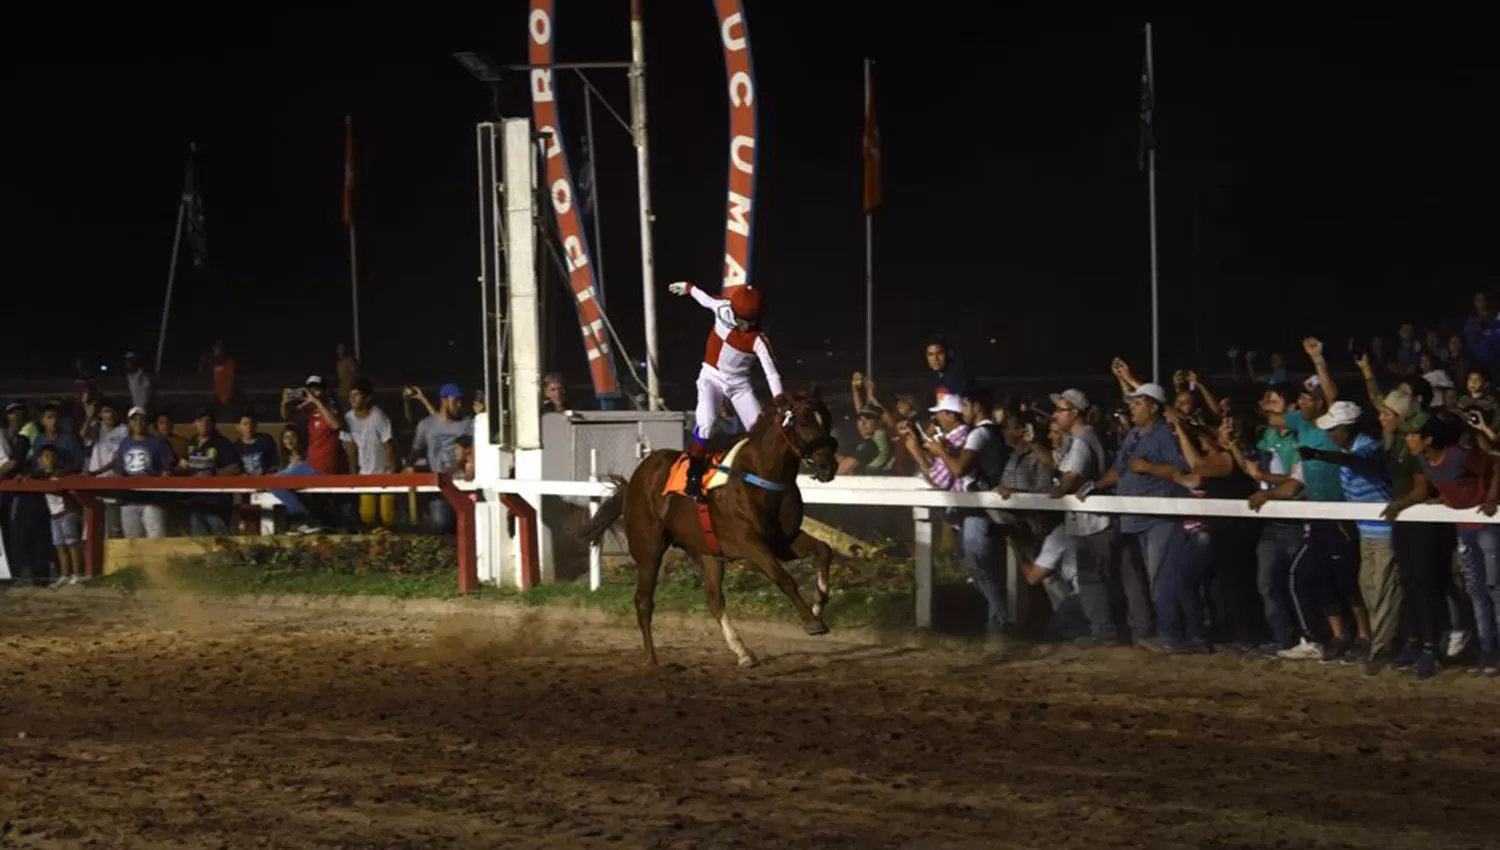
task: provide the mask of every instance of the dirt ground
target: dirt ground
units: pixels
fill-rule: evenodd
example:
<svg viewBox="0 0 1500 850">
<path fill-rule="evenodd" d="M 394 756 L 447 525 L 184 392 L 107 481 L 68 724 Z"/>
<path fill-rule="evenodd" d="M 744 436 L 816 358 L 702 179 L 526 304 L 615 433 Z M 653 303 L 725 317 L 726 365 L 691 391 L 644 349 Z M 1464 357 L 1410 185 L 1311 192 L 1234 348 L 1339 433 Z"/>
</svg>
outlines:
<svg viewBox="0 0 1500 850">
<path fill-rule="evenodd" d="M 0 595 L 0 847 L 948 848 L 1500 847 L 1500 684 L 1450 672 L 1422 686 L 1390 673 L 1368 680 L 1355 667 L 1294 666 L 1227 656 L 1175 659 L 1122 650 L 1025 648 L 1006 660 L 952 645 L 929 648 L 793 636 L 784 625 L 742 623 L 744 637 L 766 662 L 752 671 L 737 670 L 716 629 L 696 620 L 664 623 L 657 638 L 665 668 L 650 673 L 639 666 L 635 630 L 589 621 L 578 612 L 412 605 L 381 611 L 134 599 L 69 590 Z"/>
</svg>

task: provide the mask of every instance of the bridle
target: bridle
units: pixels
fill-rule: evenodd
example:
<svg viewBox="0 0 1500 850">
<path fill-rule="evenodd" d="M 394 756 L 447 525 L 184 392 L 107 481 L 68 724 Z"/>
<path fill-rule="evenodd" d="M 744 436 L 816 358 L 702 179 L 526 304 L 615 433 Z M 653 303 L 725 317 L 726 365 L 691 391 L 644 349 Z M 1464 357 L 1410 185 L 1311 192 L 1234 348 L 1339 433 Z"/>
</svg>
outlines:
<svg viewBox="0 0 1500 850">
<path fill-rule="evenodd" d="M 794 453 L 798 455 L 802 461 L 810 461 L 815 453 L 825 448 L 837 449 L 837 440 L 829 433 L 825 433 L 810 441 L 803 441 L 796 435 L 792 426 L 795 420 L 795 408 L 788 408 L 782 415 L 781 420 L 778 424 L 778 431 Z"/>
</svg>

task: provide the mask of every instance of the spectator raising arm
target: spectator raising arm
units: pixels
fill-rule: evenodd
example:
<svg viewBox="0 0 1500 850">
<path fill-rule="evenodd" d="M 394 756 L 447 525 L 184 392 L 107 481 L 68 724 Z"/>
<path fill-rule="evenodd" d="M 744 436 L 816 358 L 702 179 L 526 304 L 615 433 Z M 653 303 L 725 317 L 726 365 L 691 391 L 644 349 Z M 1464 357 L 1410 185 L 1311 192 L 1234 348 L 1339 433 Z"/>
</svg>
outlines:
<svg viewBox="0 0 1500 850">
<path fill-rule="evenodd" d="M 1320 383 L 1324 391 L 1327 406 L 1332 406 L 1338 398 L 1338 389 L 1324 355 L 1323 343 L 1314 337 L 1307 337 L 1303 342 L 1304 349 L 1311 359 Z"/>
<path fill-rule="evenodd" d="M 1190 371 L 1188 375 L 1190 386 L 1195 386 L 1208 410 L 1217 414 L 1220 410 L 1220 402 L 1218 398 L 1195 371 Z"/>
<path fill-rule="evenodd" d="M 1361 353 L 1356 359 L 1356 363 L 1362 375 L 1366 391 L 1369 396 L 1372 405 L 1378 410 L 1384 408 L 1383 401 L 1384 397 L 1375 378 L 1373 365 L 1368 353 Z"/>
</svg>

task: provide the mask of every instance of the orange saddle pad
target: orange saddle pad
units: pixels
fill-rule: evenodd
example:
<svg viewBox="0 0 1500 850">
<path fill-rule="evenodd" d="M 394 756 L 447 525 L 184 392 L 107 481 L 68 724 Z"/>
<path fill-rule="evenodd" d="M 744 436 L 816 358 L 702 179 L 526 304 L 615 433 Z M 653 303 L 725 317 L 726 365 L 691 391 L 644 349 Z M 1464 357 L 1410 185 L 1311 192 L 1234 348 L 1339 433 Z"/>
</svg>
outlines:
<svg viewBox="0 0 1500 850">
<path fill-rule="evenodd" d="M 728 451 L 710 455 L 702 479 L 702 492 L 707 492 L 722 486 L 730 480 L 730 476 L 719 470 L 720 466 L 731 466 L 740 449 L 744 444 L 743 439 Z M 674 462 L 663 490 L 663 495 L 683 495 L 686 489 L 689 458 L 685 452 Z"/>
</svg>

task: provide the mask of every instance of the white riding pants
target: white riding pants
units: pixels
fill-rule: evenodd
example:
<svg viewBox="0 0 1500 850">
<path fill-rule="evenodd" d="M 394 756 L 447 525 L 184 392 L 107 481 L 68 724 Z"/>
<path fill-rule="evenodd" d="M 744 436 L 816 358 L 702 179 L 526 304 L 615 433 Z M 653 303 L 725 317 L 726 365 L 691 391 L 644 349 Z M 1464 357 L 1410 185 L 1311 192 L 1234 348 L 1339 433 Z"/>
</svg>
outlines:
<svg viewBox="0 0 1500 850">
<path fill-rule="evenodd" d="M 695 415 L 696 433 L 703 439 L 707 440 L 718 416 L 722 401 L 727 398 L 747 432 L 761 415 L 761 407 L 748 378 L 728 378 L 712 366 L 704 364 L 697 380 L 698 399 Z"/>
</svg>

